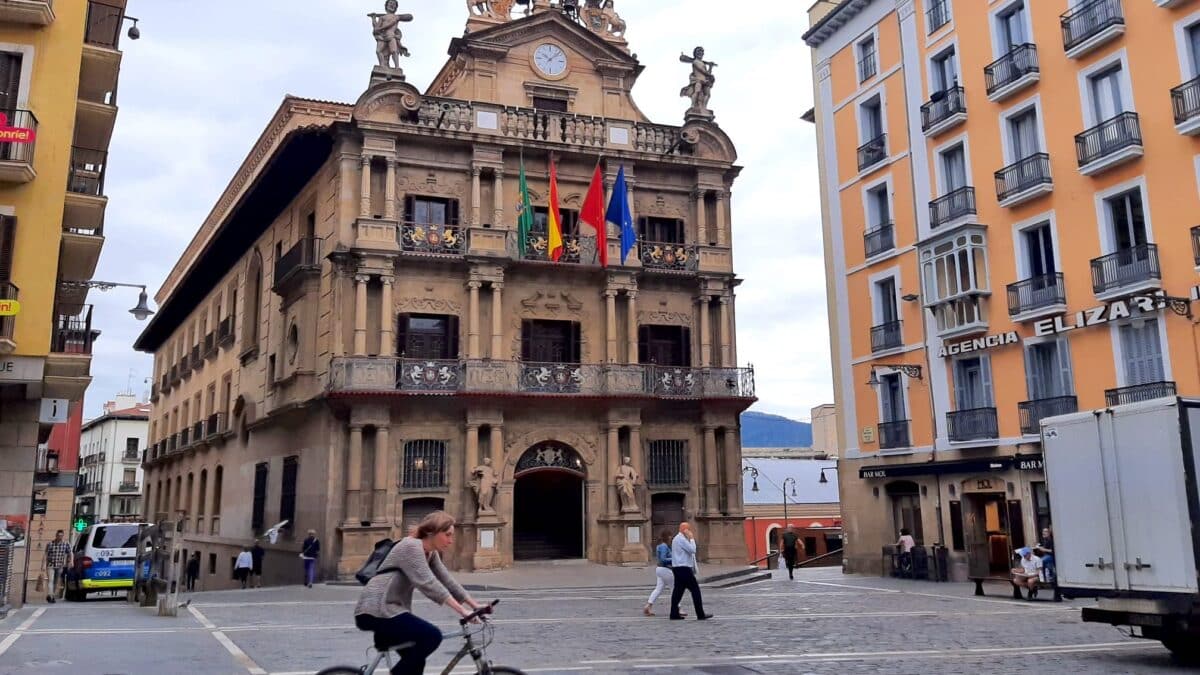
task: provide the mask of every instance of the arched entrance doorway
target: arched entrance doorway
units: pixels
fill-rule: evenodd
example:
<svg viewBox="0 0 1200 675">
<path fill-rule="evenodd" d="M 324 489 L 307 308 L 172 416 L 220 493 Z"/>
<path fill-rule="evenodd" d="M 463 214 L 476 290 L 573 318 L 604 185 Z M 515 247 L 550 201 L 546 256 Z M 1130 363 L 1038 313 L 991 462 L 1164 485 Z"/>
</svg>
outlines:
<svg viewBox="0 0 1200 675">
<path fill-rule="evenodd" d="M 585 549 L 585 499 L 584 480 L 586 475 L 583 461 L 571 447 L 558 442 L 548 441 L 529 448 L 518 460 L 514 473 L 513 550 L 515 560 L 583 558 Z"/>
</svg>

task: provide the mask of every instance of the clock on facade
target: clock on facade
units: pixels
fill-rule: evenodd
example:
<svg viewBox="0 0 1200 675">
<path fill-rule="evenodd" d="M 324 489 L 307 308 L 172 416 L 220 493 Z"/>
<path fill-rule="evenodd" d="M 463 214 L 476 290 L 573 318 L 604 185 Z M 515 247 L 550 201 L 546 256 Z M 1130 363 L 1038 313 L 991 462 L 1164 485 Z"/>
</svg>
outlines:
<svg viewBox="0 0 1200 675">
<path fill-rule="evenodd" d="M 567 65 L 567 58 L 565 52 L 556 45 L 547 43 L 537 47 L 533 54 L 535 67 L 542 73 L 555 78 L 565 72 Z"/>
</svg>

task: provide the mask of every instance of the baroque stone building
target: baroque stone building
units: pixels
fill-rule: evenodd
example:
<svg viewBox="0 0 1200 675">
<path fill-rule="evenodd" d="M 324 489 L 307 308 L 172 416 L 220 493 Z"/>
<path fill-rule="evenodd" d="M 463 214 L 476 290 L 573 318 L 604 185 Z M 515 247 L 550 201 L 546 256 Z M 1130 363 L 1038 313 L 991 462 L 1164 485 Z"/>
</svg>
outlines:
<svg viewBox="0 0 1200 675">
<path fill-rule="evenodd" d="M 322 574 L 349 575 L 382 537 L 397 537 L 431 509 L 446 509 L 461 522 L 453 564 L 460 569 L 502 568 L 521 558 L 583 558 L 609 564 L 645 562 L 656 531 L 690 518 L 698 527 L 703 560 L 745 563 L 738 416 L 753 400 L 753 371 L 737 367 L 729 190 L 739 171 L 733 146 L 701 101 L 680 127 L 650 123 L 629 95 L 642 66 L 628 51 L 615 13 L 588 14 L 537 2 L 526 16 L 511 17 L 489 2 L 470 16 L 465 36 L 451 40 L 450 59 L 422 93 L 391 63 L 374 68 L 369 87 L 353 105 L 287 97 L 162 287 L 158 313 L 136 344 L 156 357 L 151 446 L 145 458 L 147 518 L 184 520 L 185 548 L 202 553 L 208 589 L 230 581 L 232 560 L 241 546 L 282 519 L 291 523 L 268 549 L 267 581 L 294 581 L 296 553 L 306 530 L 315 529 L 323 542 Z M 622 263 L 617 230 L 609 225 L 607 268 L 579 254 L 578 212 L 594 168 L 602 157 L 607 189 L 623 165 L 639 241 Z M 557 263 L 547 259 L 545 225 L 550 157 L 557 162 L 566 254 Z M 518 250 L 519 173 L 524 162 L 536 221 L 524 250 Z M 387 63 L 390 34 L 380 38 L 381 63 Z"/>
</svg>

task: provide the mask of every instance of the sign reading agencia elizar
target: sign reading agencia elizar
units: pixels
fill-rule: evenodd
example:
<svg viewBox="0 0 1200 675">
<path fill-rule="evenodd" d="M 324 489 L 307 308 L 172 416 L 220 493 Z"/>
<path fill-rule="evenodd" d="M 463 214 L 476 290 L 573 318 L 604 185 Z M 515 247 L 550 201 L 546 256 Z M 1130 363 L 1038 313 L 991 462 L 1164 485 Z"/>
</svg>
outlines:
<svg viewBox="0 0 1200 675">
<path fill-rule="evenodd" d="M 1057 334 L 1128 318 L 1133 315 L 1133 309 L 1143 314 L 1163 309 L 1169 304 L 1165 294 L 1135 296 L 1125 299 L 1115 300 L 1107 304 L 1078 312 L 1070 316 L 1059 315 L 1034 322 L 1034 336 L 1044 336 Z"/>
<path fill-rule="evenodd" d="M 939 357 L 944 358 L 1016 343 L 1020 341 L 1017 331 L 1009 331 L 1004 333 L 996 334 L 955 342 L 943 341 L 942 346 L 939 352 Z"/>
</svg>

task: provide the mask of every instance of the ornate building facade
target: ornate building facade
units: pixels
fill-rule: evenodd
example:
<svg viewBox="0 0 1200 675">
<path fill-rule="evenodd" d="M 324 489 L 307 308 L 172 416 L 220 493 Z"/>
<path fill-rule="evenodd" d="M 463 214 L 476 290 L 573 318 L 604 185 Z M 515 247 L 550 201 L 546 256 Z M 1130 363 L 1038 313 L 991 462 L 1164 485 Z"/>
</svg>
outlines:
<svg viewBox="0 0 1200 675">
<path fill-rule="evenodd" d="M 609 564 L 645 562 L 656 530 L 690 519 L 699 527 L 702 559 L 745 563 L 738 416 L 753 400 L 753 371 L 737 367 L 729 192 L 738 172 L 735 150 L 706 107 L 712 65 L 700 61 L 685 92 L 694 103 L 682 127 L 653 124 L 638 110 L 629 92 L 643 66 L 628 52 L 615 11 L 535 2 L 526 16 L 513 16 L 499 3 L 469 3 L 468 32 L 451 41 L 450 58 L 423 94 L 404 78 L 395 12 L 372 16 L 380 56 L 368 88 L 354 105 L 287 98 L 158 294 L 160 310 L 136 346 L 155 355 L 156 378 L 145 484 L 147 517 L 184 520 L 186 548 L 201 552 L 212 586 L 230 582 L 231 561 L 241 546 L 279 521 L 290 521 L 278 542 L 268 545 L 268 581 L 292 580 L 299 542 L 310 528 L 322 539 L 324 576 L 352 574 L 379 539 L 398 536 L 430 510 L 446 509 L 461 522 L 453 564 L 460 569 L 498 569 L 522 558 L 583 558 Z M 580 253 L 579 209 L 600 157 L 608 191 L 622 165 L 639 241 L 623 262 L 617 231 L 609 227 L 607 268 Z M 546 251 L 547 176 L 552 158 L 557 166 L 565 255 L 553 263 Z M 517 230 L 521 166 L 527 175 L 535 223 L 522 250 Z"/>
</svg>

